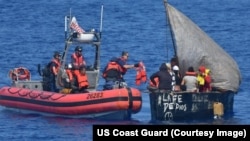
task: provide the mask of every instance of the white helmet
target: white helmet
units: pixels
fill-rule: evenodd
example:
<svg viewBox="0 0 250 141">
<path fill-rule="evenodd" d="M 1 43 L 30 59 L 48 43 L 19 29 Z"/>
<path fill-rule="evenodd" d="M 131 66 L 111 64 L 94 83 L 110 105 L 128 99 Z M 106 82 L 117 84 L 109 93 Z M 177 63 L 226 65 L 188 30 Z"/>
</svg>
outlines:
<svg viewBox="0 0 250 141">
<path fill-rule="evenodd" d="M 173 68 L 174 71 L 179 71 L 179 67 L 175 65 Z"/>
<path fill-rule="evenodd" d="M 70 62 L 67 66 L 68 69 L 71 69 L 72 68 L 72 64 Z"/>
</svg>

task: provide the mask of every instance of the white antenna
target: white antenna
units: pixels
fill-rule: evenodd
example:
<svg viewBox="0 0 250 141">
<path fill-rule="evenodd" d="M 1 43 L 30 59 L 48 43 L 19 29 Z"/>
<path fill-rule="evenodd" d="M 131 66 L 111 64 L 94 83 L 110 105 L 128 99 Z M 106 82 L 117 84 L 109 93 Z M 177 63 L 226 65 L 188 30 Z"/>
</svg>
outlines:
<svg viewBox="0 0 250 141">
<path fill-rule="evenodd" d="M 65 16 L 65 40 L 67 37 L 67 16 Z"/>
<path fill-rule="evenodd" d="M 102 32 L 102 25 L 103 13 L 103 6 L 102 4 L 101 11 L 101 19 L 100 28 L 100 32 Z"/>
</svg>

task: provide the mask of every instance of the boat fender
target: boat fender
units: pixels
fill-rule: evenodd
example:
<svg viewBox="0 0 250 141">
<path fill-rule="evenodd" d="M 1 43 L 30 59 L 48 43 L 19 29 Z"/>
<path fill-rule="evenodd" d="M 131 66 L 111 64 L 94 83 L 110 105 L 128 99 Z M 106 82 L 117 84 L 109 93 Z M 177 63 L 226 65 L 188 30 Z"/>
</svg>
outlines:
<svg viewBox="0 0 250 141">
<path fill-rule="evenodd" d="M 214 116 L 216 117 L 220 117 L 224 115 L 224 107 L 222 103 L 220 102 L 214 102 L 213 104 L 213 108 Z"/>
</svg>

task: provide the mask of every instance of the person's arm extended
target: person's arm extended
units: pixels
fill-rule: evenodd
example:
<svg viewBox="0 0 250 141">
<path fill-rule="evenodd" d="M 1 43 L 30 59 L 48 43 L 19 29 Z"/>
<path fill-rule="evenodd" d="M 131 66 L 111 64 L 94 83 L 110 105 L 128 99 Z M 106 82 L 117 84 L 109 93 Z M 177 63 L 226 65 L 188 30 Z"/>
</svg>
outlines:
<svg viewBox="0 0 250 141">
<path fill-rule="evenodd" d="M 134 68 L 134 65 L 128 65 L 126 64 L 122 66 L 125 68 L 128 69 Z"/>
</svg>

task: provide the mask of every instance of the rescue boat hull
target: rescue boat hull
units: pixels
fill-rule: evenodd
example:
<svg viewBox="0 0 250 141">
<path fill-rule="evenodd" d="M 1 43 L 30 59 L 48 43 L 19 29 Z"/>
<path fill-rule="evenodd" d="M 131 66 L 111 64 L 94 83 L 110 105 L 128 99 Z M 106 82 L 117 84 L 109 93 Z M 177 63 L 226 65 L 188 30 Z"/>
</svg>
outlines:
<svg viewBox="0 0 250 141">
<path fill-rule="evenodd" d="M 149 94 L 151 113 L 151 121 L 167 121 L 172 120 L 172 121 L 195 120 L 199 120 L 219 118 L 227 117 L 233 115 L 233 109 L 234 93 L 230 92 L 221 93 L 219 92 L 205 92 L 201 93 L 187 92 L 177 92 L 173 93 L 169 92 L 152 92 Z"/>
<path fill-rule="evenodd" d="M 136 89 L 132 88 L 125 88 L 109 90 L 101 91 L 96 91 L 87 93 L 71 94 L 64 94 L 45 91 L 13 87 L 4 87 L 0 89 L 0 105 L 12 109 L 16 109 L 19 111 L 44 114 L 57 116 L 79 118 L 87 118 L 119 120 L 130 119 L 132 114 L 138 113 L 141 109 L 142 101 L 140 92 Z"/>
</svg>

